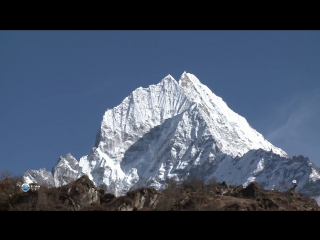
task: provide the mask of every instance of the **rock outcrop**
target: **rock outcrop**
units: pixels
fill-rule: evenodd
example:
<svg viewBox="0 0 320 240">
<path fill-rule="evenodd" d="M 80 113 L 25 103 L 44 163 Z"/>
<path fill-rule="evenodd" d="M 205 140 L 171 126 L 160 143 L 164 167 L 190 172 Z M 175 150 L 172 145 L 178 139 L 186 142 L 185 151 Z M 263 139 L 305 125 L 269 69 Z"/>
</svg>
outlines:
<svg viewBox="0 0 320 240">
<path fill-rule="evenodd" d="M 87 176 L 83 175 L 83 176 L 76 180 L 70 187 L 65 195 L 66 196 L 66 200 L 70 200 L 69 201 L 65 201 L 66 204 L 72 204 L 74 210 L 79 210 L 83 209 L 93 203 L 100 203 L 100 192 L 96 189 L 94 184 Z"/>
<path fill-rule="evenodd" d="M 199 189 L 191 192 L 181 191 L 171 206 L 171 210 L 182 211 L 191 210 L 220 211 L 320 211 L 320 208 L 315 200 L 307 197 L 300 193 L 298 193 L 291 189 L 283 192 L 275 190 L 266 190 L 261 188 L 257 182 L 252 182 L 245 188 L 241 185 L 238 186 L 221 184 L 211 185 L 202 185 L 204 186 L 203 190 Z"/>
</svg>

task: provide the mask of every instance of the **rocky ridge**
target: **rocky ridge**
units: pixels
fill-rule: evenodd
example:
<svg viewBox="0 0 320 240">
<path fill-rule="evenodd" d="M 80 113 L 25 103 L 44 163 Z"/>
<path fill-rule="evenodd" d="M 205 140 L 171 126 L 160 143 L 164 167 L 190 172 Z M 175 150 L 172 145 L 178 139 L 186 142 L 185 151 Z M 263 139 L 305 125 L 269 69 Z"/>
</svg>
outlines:
<svg viewBox="0 0 320 240">
<path fill-rule="evenodd" d="M 87 176 L 84 175 L 77 180 L 58 188 L 42 186 L 37 190 L 31 190 L 28 192 L 22 192 L 15 179 L 8 178 L 0 182 L 0 211 L 95 211 L 319 211 L 320 207 L 315 200 L 295 191 L 297 184 L 283 192 L 276 190 L 266 190 L 260 187 L 257 182 L 250 182 L 246 188 L 241 185 L 229 185 L 225 182 L 219 183 L 215 181 L 206 184 L 196 179 L 179 182 L 168 180 L 165 189 L 161 191 L 151 188 L 140 188 L 127 192 L 126 195 L 118 197 L 112 194 L 105 192 L 105 190 L 99 187 L 95 187 L 93 183 Z"/>
</svg>

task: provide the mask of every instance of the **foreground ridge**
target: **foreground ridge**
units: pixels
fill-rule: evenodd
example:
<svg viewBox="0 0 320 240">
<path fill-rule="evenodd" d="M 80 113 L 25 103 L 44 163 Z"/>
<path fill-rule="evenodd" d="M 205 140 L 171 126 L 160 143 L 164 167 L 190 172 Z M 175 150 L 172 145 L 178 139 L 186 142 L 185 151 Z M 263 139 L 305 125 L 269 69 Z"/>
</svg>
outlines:
<svg viewBox="0 0 320 240">
<path fill-rule="evenodd" d="M 82 177 L 58 188 L 54 187 L 49 188 L 43 185 L 23 193 L 16 179 L 8 178 L 0 182 L 0 194 L 1 198 L 0 205 L 0 211 L 112 211 L 319 211 L 320 208 L 314 199 L 309 198 L 300 193 L 295 192 L 295 186 L 283 192 L 262 189 L 257 182 L 252 182 L 245 188 L 241 185 L 229 185 L 224 182 L 220 183 L 215 181 L 206 184 L 202 181 L 195 179 L 191 179 L 181 182 L 176 182 L 169 179 L 166 183 L 166 188 L 161 191 L 151 188 L 142 187 L 128 192 L 123 196 L 118 197 L 113 194 L 107 193 L 104 188 L 94 186 L 93 182 L 85 174 Z"/>
</svg>

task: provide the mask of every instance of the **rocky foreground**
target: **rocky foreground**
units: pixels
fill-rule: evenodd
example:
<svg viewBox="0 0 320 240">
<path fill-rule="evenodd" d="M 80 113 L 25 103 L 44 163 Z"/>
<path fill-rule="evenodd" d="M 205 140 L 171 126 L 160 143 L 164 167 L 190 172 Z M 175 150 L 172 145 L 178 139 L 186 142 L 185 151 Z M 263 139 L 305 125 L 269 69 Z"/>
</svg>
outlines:
<svg viewBox="0 0 320 240">
<path fill-rule="evenodd" d="M 90 179 L 86 176 L 85 175 L 73 182 L 58 188 L 49 188 L 43 185 L 37 190 L 22 192 L 19 181 L 12 178 L 8 178 L 0 182 L 0 210 L 3 211 L 203 211 L 309 211 L 319 211 L 320 207 L 315 200 L 296 192 L 294 187 L 283 192 L 275 190 L 264 190 L 255 182 L 250 183 L 247 187 L 228 185 L 224 182 L 218 183 L 214 181 L 209 184 L 205 184 L 197 180 L 191 180 L 178 184 L 173 181 L 168 181 L 166 189 L 160 192 L 152 188 L 141 188 L 127 192 L 126 196 L 115 197 L 115 195 L 108 193 L 101 187 L 96 187 Z"/>
</svg>

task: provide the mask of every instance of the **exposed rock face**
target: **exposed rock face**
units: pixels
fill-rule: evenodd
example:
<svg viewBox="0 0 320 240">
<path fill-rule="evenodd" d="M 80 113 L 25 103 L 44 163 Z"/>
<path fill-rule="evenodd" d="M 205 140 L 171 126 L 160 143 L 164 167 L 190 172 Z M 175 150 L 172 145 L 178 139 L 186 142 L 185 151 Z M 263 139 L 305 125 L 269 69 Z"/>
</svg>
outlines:
<svg viewBox="0 0 320 240">
<path fill-rule="evenodd" d="M 68 191 L 68 195 L 71 197 L 68 197 L 73 205 L 77 206 L 76 209 L 82 209 L 87 206 L 93 203 L 100 203 L 100 194 L 98 190 L 96 189 L 94 184 L 88 177 L 84 175 L 75 181 L 75 183 Z"/>
<path fill-rule="evenodd" d="M 200 211 L 204 210 L 211 211 L 301 211 L 320 211 L 320 207 L 316 201 L 292 190 L 288 190 L 284 192 L 280 192 L 276 190 L 266 190 L 261 188 L 257 182 L 252 182 L 245 188 L 241 185 L 229 185 L 224 182 L 206 185 L 199 181 L 196 183 L 186 183 L 182 186 L 167 189 L 161 192 L 151 188 L 141 188 L 127 193 L 127 196 L 115 197 L 110 198 L 105 205 L 108 210 L 117 211 L 150 211 L 154 210 L 159 211 Z"/>
<path fill-rule="evenodd" d="M 136 190 L 128 192 L 127 195 L 127 196 L 133 200 L 134 208 L 138 210 L 145 208 L 154 209 L 157 204 L 162 196 L 162 194 L 154 189 L 152 188 L 141 188 Z"/>
<path fill-rule="evenodd" d="M 108 210 L 117 211 L 126 211 L 149 210 L 154 210 L 158 202 L 162 199 L 163 195 L 162 193 L 152 188 L 140 188 L 129 192 L 124 196 L 117 197 L 108 195 L 103 197 L 101 204 L 105 206 Z"/>
<path fill-rule="evenodd" d="M 196 211 L 201 210 L 224 211 L 305 211 L 320 211 L 320 207 L 315 200 L 306 197 L 300 193 L 297 193 L 291 190 L 280 192 L 276 190 L 266 190 L 261 188 L 257 182 L 252 182 L 244 189 L 240 184 L 239 186 L 222 184 L 217 184 L 214 186 L 207 186 L 203 189 L 199 189 L 189 192 L 185 189 L 184 191 L 176 192 L 176 197 L 171 205 L 172 206 L 165 206 L 171 210 L 179 211 L 183 210 Z M 157 207 L 161 210 L 167 210 L 159 208 L 164 204 L 160 202 Z M 165 199 L 172 195 L 172 194 L 165 194 Z"/>
<path fill-rule="evenodd" d="M 246 188 L 242 189 L 236 194 L 233 195 L 235 196 L 245 198 L 255 199 L 259 194 L 260 187 L 259 186 L 257 182 L 251 182 Z"/>
</svg>

